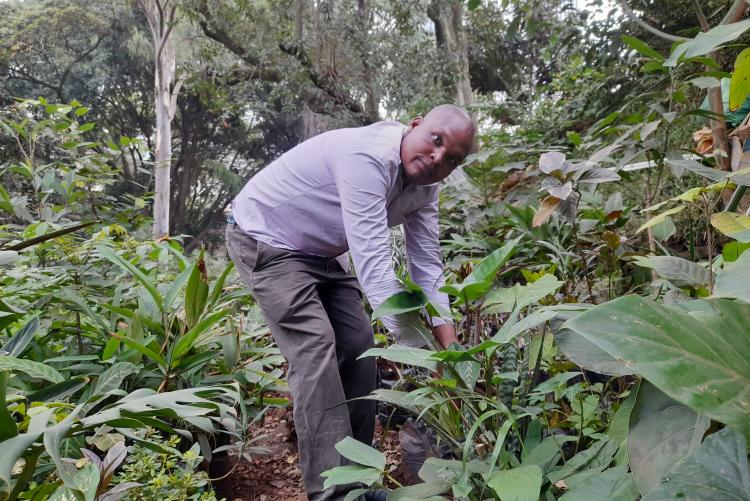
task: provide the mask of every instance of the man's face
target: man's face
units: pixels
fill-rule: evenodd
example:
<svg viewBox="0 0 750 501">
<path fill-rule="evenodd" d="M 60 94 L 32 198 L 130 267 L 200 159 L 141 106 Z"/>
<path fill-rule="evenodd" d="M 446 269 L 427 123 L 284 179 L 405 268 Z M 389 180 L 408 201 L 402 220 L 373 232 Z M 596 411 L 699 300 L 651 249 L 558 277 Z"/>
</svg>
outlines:
<svg viewBox="0 0 750 501">
<path fill-rule="evenodd" d="M 404 178 L 407 183 L 425 185 L 438 182 L 446 178 L 465 158 L 472 150 L 474 137 L 471 124 L 459 115 L 451 113 L 434 114 L 430 113 L 425 118 L 417 117 L 409 122 L 409 129 L 402 139 L 400 153 L 404 171 Z"/>
</svg>

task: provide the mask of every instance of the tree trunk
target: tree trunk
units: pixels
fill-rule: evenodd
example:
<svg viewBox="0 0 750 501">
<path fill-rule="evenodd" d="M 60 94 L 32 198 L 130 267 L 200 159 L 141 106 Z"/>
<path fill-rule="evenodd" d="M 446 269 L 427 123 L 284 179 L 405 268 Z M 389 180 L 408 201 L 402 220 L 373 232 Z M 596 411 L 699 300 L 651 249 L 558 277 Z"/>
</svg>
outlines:
<svg viewBox="0 0 750 501">
<path fill-rule="evenodd" d="M 366 0 L 357 0 L 357 7 L 358 30 L 356 43 L 363 70 L 362 77 L 366 95 L 365 108 L 369 121 L 374 123 L 380 120 L 378 105 L 379 101 L 375 85 L 375 74 L 371 60 L 372 54 L 369 41 L 368 30 L 371 25 L 371 21 Z"/>
<path fill-rule="evenodd" d="M 157 239 L 169 235 L 171 139 L 171 123 L 176 109 L 176 100 L 181 84 L 180 80 L 173 86 L 176 67 L 176 55 L 170 36 L 174 21 L 176 5 L 168 0 L 139 0 L 139 4 L 146 16 L 151 31 L 154 51 L 155 81 L 156 148 L 155 155 L 154 178 L 153 238 Z"/>
<path fill-rule="evenodd" d="M 448 62 L 451 67 L 444 73 L 448 76 L 445 82 L 446 88 L 452 91 L 456 104 L 460 106 L 466 106 L 474 103 L 469 74 L 468 47 L 465 31 L 463 27 L 463 0 L 432 0 L 428 9 L 428 15 L 433 22 L 435 27 L 436 41 L 439 51 L 444 57 L 448 58 Z"/>
</svg>

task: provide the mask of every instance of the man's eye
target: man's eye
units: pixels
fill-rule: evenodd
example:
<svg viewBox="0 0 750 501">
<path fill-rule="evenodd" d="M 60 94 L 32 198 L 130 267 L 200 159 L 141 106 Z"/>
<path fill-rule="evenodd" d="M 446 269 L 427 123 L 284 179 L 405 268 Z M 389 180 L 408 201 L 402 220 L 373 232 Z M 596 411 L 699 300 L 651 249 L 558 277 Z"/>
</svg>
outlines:
<svg viewBox="0 0 750 501">
<path fill-rule="evenodd" d="M 433 143 L 437 145 L 439 145 L 441 141 L 440 135 L 433 133 L 431 135 Z"/>
</svg>

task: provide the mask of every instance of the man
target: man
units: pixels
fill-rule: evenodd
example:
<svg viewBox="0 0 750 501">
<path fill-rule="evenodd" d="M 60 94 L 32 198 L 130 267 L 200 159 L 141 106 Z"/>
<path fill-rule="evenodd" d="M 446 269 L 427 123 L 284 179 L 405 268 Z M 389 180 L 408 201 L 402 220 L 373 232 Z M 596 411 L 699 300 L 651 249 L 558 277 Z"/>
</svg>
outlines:
<svg viewBox="0 0 750 501">
<path fill-rule="evenodd" d="M 438 237 L 438 182 L 448 176 L 474 147 L 475 126 L 465 111 L 452 105 L 442 105 L 404 125 L 397 122 L 380 122 L 366 127 L 329 131 L 306 141 L 287 152 L 252 178 L 233 202 L 233 221 L 227 229 L 227 248 L 242 278 L 252 288 L 273 336 L 288 364 L 288 381 L 294 404 L 294 417 L 304 482 L 310 501 L 343 499 L 353 485 L 323 489 L 322 471 L 347 463 L 333 446 L 348 435 L 369 445 L 374 432 L 375 402 L 368 400 L 345 401 L 370 394 L 376 383 L 375 360 L 370 357 L 358 361 L 357 357 L 373 345 L 373 331 L 361 301 L 360 282 L 373 309 L 402 289 L 392 268 L 389 227 L 403 224 L 410 272 L 414 281 L 424 289 L 433 302 L 448 309 L 448 296 L 437 291 L 443 284 Z M 416 316 L 405 315 L 383 321 L 401 342 L 419 345 L 412 327 Z M 457 340 L 453 325 L 440 318 L 432 318 L 432 333 L 443 347 Z M 347 250 L 351 255 L 357 278 L 348 271 Z"/>
</svg>

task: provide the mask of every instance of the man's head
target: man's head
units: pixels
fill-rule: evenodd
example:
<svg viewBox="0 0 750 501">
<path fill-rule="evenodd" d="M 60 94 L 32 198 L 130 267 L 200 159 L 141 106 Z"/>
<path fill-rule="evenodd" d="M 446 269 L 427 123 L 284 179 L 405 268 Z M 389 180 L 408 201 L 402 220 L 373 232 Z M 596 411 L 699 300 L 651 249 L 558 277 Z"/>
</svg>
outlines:
<svg viewBox="0 0 750 501">
<path fill-rule="evenodd" d="M 411 120 L 408 128 L 401 142 L 400 155 L 404 170 L 404 178 L 407 183 L 424 185 L 439 182 L 448 176 L 465 158 L 473 150 L 476 127 L 470 116 L 462 109 L 453 105 L 446 104 L 435 107 L 423 117 L 419 116 Z"/>
</svg>

